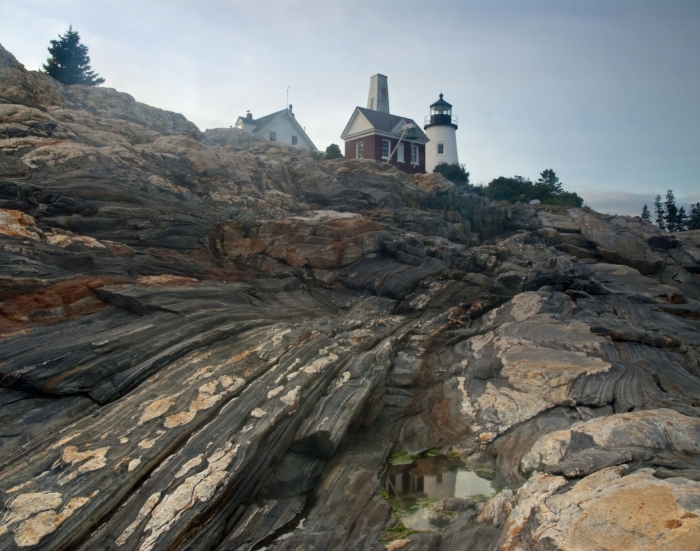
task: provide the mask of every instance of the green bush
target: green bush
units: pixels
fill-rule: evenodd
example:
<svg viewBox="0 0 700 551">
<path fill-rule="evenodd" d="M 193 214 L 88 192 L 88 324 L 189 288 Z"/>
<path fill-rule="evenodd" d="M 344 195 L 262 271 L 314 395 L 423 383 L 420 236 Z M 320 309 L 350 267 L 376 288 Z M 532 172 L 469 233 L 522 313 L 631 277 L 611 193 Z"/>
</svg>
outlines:
<svg viewBox="0 0 700 551">
<path fill-rule="evenodd" d="M 339 146 L 336 144 L 332 144 L 327 147 L 324 159 L 328 160 L 333 159 L 343 158 L 343 156 Z"/>
<path fill-rule="evenodd" d="M 447 179 L 458 185 L 465 186 L 469 186 L 469 178 L 470 174 L 465 169 L 465 165 L 441 163 L 434 168 L 433 172 L 442 174 Z"/>
<path fill-rule="evenodd" d="M 484 195 L 493 201 L 507 201 L 512 204 L 519 201 L 526 203 L 536 199 L 545 204 L 559 206 L 567 208 L 582 207 L 583 199 L 575 193 L 564 191 L 560 182 L 553 170 L 548 169 L 543 171 L 539 180 L 535 183 L 521 176 L 516 176 L 509 178 L 502 176 L 491 181 L 484 189 Z"/>
</svg>

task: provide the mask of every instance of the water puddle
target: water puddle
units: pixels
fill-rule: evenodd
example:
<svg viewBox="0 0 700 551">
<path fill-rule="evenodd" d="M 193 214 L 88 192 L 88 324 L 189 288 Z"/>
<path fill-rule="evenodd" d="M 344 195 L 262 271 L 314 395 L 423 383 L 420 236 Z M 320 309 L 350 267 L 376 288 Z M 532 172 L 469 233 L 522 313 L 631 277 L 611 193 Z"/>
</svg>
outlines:
<svg viewBox="0 0 700 551">
<path fill-rule="evenodd" d="M 450 522 L 451 518 L 449 512 L 438 511 L 435 506 L 442 500 L 451 498 L 483 500 L 496 494 L 496 489 L 488 478 L 489 472 L 471 469 L 461 457 L 442 454 L 414 457 L 401 452 L 391 458 L 384 486 L 385 496 L 392 507 L 393 513 L 405 527 L 415 530 L 438 530 Z"/>
</svg>

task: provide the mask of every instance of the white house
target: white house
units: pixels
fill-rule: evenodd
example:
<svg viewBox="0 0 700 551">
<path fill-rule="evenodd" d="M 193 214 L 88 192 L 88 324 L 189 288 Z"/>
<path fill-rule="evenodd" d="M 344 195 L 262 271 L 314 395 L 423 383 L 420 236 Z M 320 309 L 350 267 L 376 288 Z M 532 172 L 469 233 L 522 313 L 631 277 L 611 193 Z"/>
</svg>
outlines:
<svg viewBox="0 0 700 551">
<path fill-rule="evenodd" d="M 238 117 L 235 127 L 242 130 L 259 135 L 268 140 L 311 150 L 316 150 L 315 146 L 306 133 L 301 125 L 298 123 L 292 110 L 291 103 L 288 108 L 257 119 L 254 119 L 251 113 L 247 113 L 245 117 Z"/>
</svg>

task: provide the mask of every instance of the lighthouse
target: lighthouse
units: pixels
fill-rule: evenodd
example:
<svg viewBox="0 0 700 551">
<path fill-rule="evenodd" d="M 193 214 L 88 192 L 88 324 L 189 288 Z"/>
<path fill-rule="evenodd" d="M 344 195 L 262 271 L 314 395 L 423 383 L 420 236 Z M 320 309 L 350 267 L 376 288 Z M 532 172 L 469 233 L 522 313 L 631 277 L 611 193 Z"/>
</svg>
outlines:
<svg viewBox="0 0 700 551">
<path fill-rule="evenodd" d="M 426 146 L 426 172 L 433 172 L 435 166 L 442 163 L 453 164 L 459 164 L 456 139 L 457 117 L 452 116 L 452 105 L 443 99 L 443 94 L 441 93 L 438 100 L 430 106 L 430 116 L 424 118 L 424 129 L 430 141 Z"/>
</svg>

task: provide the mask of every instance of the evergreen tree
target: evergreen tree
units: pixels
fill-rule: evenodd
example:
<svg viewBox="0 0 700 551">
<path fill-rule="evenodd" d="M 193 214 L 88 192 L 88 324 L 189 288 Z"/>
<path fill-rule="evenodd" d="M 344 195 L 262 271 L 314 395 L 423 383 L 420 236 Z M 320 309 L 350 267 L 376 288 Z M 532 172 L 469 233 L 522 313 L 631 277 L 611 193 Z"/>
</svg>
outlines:
<svg viewBox="0 0 700 551">
<path fill-rule="evenodd" d="M 331 159 L 344 158 L 338 145 L 333 143 L 326 148 L 325 155 L 324 159 Z"/>
<path fill-rule="evenodd" d="M 667 227 L 669 232 L 673 232 L 677 231 L 677 224 L 678 210 L 675 203 L 675 198 L 672 190 L 668 190 L 666 196 L 665 204 L 666 216 L 665 218 Z"/>
<path fill-rule="evenodd" d="M 96 86 L 104 82 L 104 78 L 100 78 L 90 67 L 90 59 L 88 55 L 88 47 L 80 43 L 80 38 L 78 32 L 73 30 L 71 25 L 66 33 L 57 40 L 50 40 L 51 45 L 48 49 L 51 56 L 43 66 L 44 72 L 60 82 L 67 85 L 78 84 Z"/>
<path fill-rule="evenodd" d="M 555 173 L 552 169 L 546 169 L 541 173 L 539 178 L 536 183 L 544 186 L 548 189 L 551 194 L 557 194 L 562 192 L 563 190 L 562 184 L 559 180 Z"/>
<path fill-rule="evenodd" d="M 656 219 L 655 222 L 657 226 L 660 230 L 665 231 L 666 229 L 665 216 L 665 212 L 661 199 L 660 195 L 657 195 L 654 201 L 654 206 Z"/>
<path fill-rule="evenodd" d="M 641 216 L 642 221 L 649 223 L 651 223 L 651 215 L 649 210 L 646 204 L 645 204 L 642 211 Z"/>
<path fill-rule="evenodd" d="M 683 206 L 681 206 L 678 211 L 676 222 L 676 231 L 685 231 L 687 227 L 688 221 L 688 217 Z"/>
<path fill-rule="evenodd" d="M 695 204 L 691 204 L 690 210 L 690 214 L 688 222 L 688 230 L 700 230 L 700 202 Z"/>
</svg>

